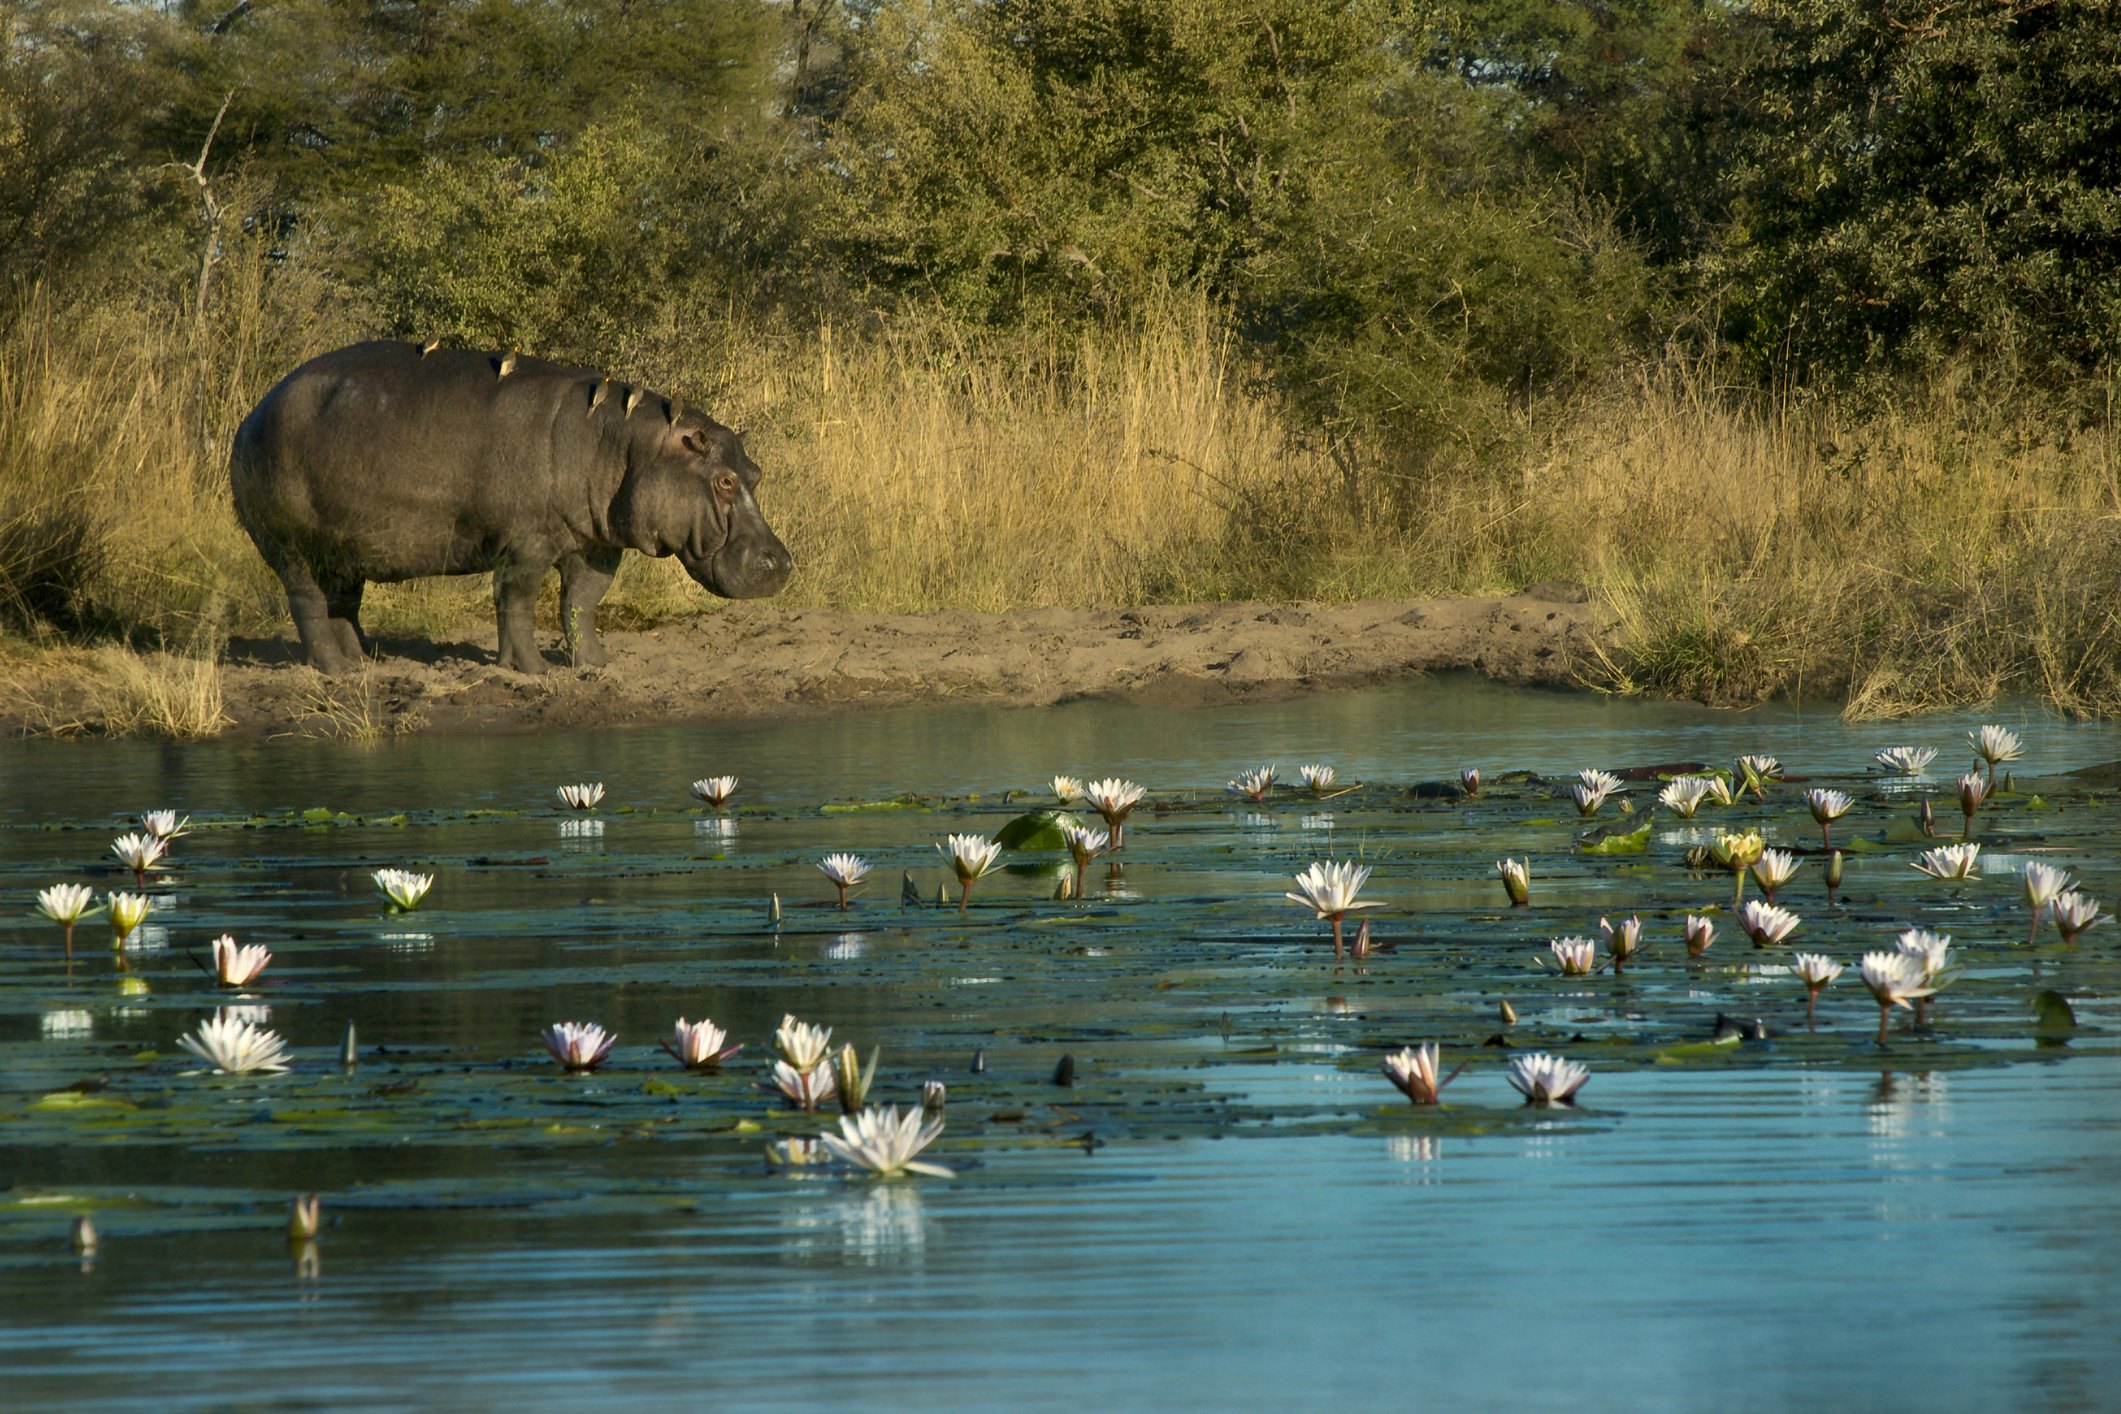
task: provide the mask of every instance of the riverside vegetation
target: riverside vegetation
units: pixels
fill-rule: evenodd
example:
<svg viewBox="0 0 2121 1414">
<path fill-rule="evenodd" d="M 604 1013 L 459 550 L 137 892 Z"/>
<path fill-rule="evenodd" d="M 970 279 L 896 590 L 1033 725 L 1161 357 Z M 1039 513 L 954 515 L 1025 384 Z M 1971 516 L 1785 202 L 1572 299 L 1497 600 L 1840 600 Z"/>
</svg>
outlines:
<svg viewBox="0 0 2121 1414">
<path fill-rule="evenodd" d="M 229 635 L 282 631 L 280 593 L 232 518 L 224 458 L 241 414 L 295 362 L 358 336 L 431 337 L 586 361 L 673 391 L 744 430 L 800 564 L 792 602 L 884 610 L 1501 592 L 1546 579 L 1581 580 L 1617 611 L 1595 685 L 1739 703 L 1796 692 L 1876 715 L 2028 691 L 2074 713 L 2121 710 L 2121 467 L 2112 414 L 2121 293 L 2121 97 L 2108 82 L 2121 42 L 2095 3 L 1600 6 L 1552 2 L 1084 0 L 369 6 L 326 0 L 218 7 L 29 0 L 0 21 L 0 694 L 21 705 L 56 668 L 109 684 L 109 729 L 202 734 L 220 719 L 214 661 Z M 428 580 L 371 594 L 376 629 L 433 633 L 483 614 L 482 585 Z M 712 607 L 672 566 L 630 559 L 605 613 L 622 628 Z"/>
</svg>

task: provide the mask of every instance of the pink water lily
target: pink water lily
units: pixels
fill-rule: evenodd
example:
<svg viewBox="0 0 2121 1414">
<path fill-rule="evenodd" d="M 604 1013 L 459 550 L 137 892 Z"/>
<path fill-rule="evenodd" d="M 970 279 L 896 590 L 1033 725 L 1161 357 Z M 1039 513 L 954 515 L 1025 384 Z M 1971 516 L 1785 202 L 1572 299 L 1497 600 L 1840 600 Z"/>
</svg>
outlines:
<svg viewBox="0 0 2121 1414">
<path fill-rule="evenodd" d="M 617 1037 L 595 1023 L 563 1021 L 554 1023 L 541 1034 L 548 1053 L 566 1070 L 572 1073 L 595 1071 L 604 1063 Z"/>
</svg>

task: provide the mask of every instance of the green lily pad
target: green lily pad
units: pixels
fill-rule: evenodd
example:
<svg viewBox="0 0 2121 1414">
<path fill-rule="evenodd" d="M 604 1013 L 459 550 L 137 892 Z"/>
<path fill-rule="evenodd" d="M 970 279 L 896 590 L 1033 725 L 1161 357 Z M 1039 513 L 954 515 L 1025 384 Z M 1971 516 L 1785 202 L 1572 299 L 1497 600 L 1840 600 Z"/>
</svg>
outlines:
<svg viewBox="0 0 2121 1414">
<path fill-rule="evenodd" d="M 996 832 L 995 839 L 1004 849 L 1059 849 L 1065 847 L 1066 841 L 1061 829 L 1062 822 L 1070 817 L 1055 808 L 1029 812 L 1010 820 Z"/>
<path fill-rule="evenodd" d="M 877 801 L 837 802 L 824 804 L 820 807 L 821 813 L 828 815 L 855 813 L 893 811 L 924 811 L 933 809 L 933 802 L 928 798 L 912 793 L 905 794 Z"/>
<path fill-rule="evenodd" d="M 1594 855 L 1615 855 L 1644 853 L 1647 849 L 1653 823 L 1651 819 L 1645 819 L 1641 825 L 1629 832 L 1609 834 L 1595 842 L 1582 844 L 1581 848 L 1584 853 Z"/>
</svg>

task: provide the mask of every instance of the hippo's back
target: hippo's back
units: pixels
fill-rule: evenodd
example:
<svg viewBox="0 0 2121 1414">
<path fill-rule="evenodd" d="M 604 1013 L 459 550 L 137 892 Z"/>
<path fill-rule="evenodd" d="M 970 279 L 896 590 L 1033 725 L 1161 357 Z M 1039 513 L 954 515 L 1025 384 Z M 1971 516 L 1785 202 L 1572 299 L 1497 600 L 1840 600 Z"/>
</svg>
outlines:
<svg viewBox="0 0 2121 1414">
<path fill-rule="evenodd" d="M 235 512 L 270 564 L 297 558 L 365 579 L 386 580 L 483 569 L 553 503 L 553 411 L 568 391 L 594 379 L 589 372 L 521 358 L 502 376 L 501 355 L 465 350 L 423 351 L 410 343 L 377 341 L 351 345 L 311 359 L 283 378 L 242 422 L 232 448 L 230 470 Z"/>
</svg>

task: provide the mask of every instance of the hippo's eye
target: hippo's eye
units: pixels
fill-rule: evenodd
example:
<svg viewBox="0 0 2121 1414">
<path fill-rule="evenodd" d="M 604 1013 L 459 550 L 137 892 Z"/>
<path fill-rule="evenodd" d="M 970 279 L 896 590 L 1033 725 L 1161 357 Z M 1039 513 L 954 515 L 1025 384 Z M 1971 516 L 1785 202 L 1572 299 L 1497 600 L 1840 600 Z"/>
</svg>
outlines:
<svg viewBox="0 0 2121 1414">
<path fill-rule="evenodd" d="M 734 497 L 738 490 L 739 484 L 738 479 L 734 473 L 725 471 L 715 478 L 715 488 L 722 495 L 728 497 Z"/>
</svg>

